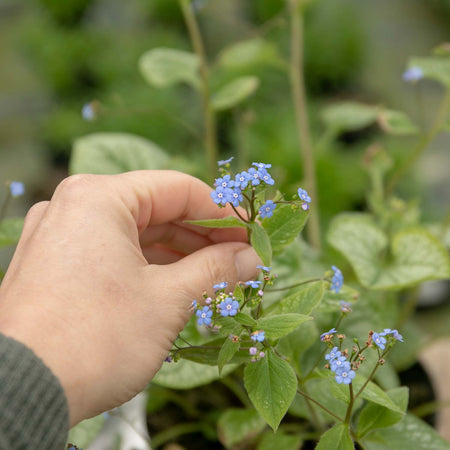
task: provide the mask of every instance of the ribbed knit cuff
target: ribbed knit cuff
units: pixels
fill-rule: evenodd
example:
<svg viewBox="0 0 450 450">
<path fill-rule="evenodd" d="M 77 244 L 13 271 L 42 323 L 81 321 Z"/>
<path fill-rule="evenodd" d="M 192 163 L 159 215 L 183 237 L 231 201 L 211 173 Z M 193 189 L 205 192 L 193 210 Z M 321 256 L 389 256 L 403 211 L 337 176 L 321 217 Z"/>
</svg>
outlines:
<svg viewBox="0 0 450 450">
<path fill-rule="evenodd" d="M 36 354 L 32 350 L 15 340 L 0 334 L 0 449 L 17 450 L 60 450 L 65 449 L 69 426 L 69 415 L 67 401 L 62 387 L 57 378 Z"/>
</svg>

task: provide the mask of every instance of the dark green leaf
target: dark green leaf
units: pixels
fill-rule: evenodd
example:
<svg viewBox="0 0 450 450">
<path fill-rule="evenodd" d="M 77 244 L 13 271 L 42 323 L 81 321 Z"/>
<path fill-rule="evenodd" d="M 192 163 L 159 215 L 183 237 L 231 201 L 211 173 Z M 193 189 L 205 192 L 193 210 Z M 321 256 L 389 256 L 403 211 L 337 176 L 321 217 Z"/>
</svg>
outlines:
<svg viewBox="0 0 450 450">
<path fill-rule="evenodd" d="M 298 236 L 304 227 L 308 218 L 308 213 L 302 210 L 293 211 L 291 205 L 282 204 L 278 204 L 276 208 L 273 212 L 273 216 L 263 220 L 262 224 L 268 235 L 271 243 L 272 249 L 274 254 L 279 253 Z"/>
<path fill-rule="evenodd" d="M 258 445 L 257 450 L 299 450 L 301 446 L 302 440 L 300 436 L 296 435 L 291 435 L 285 434 L 280 431 L 279 430 L 276 434 L 270 431 L 263 434 L 262 438 Z"/>
<path fill-rule="evenodd" d="M 382 129 L 387 133 L 395 135 L 413 135 L 418 133 L 419 129 L 415 126 L 411 120 L 405 113 L 397 111 L 391 110 L 383 110 L 379 112 L 378 120 L 379 124 Z"/>
<path fill-rule="evenodd" d="M 354 450 L 354 445 L 350 437 L 348 428 L 348 424 L 338 424 L 323 434 L 319 441 L 318 445 L 316 446 L 316 450 Z"/>
<path fill-rule="evenodd" d="M 193 220 L 187 220 L 183 222 L 204 227 L 214 228 L 218 228 L 241 227 L 245 227 L 245 224 L 237 218 L 233 216 L 229 216 L 221 219 Z"/>
<path fill-rule="evenodd" d="M 151 141 L 135 135 L 124 133 L 96 133 L 84 136 L 75 140 L 71 158 L 69 170 L 71 174 L 81 173 L 102 174 L 117 174 L 129 171 L 149 169 L 162 169 L 167 167 L 169 158 L 164 151 Z"/>
<path fill-rule="evenodd" d="M 231 338 L 227 338 L 224 342 L 221 349 L 220 349 L 217 361 L 219 372 L 220 375 L 223 368 L 234 356 L 239 349 L 240 345 L 240 341 L 234 342 Z"/>
<path fill-rule="evenodd" d="M 244 77 L 240 77 L 233 80 L 214 93 L 211 98 L 211 103 L 214 110 L 219 111 L 229 109 L 237 105 L 250 96 L 256 91 L 259 85 L 259 79 L 254 76 L 246 76 Z"/>
<path fill-rule="evenodd" d="M 278 428 L 279 424 L 286 413 L 295 395 L 297 387 L 297 380 L 294 372 L 291 366 L 286 362 L 274 354 L 272 350 L 268 350 L 265 357 L 261 358 L 259 361 L 248 364 L 244 372 L 244 383 L 250 399 L 258 412 L 275 431 Z"/>
<path fill-rule="evenodd" d="M 161 88 L 184 82 L 189 84 L 195 88 L 198 88 L 200 84 L 199 71 L 199 59 L 195 54 L 188 52 L 175 49 L 165 48 L 157 48 L 146 52 L 141 57 L 139 61 L 139 68 L 141 73 L 147 82 L 153 86 Z"/>
<path fill-rule="evenodd" d="M 300 314 L 295 314 L 284 314 L 273 316 L 263 317 L 257 321 L 258 327 L 259 328 L 265 331 L 265 335 L 267 339 L 278 339 L 288 334 L 297 328 L 298 326 L 307 321 L 312 320 L 311 316 Z"/>
<path fill-rule="evenodd" d="M 256 410 L 242 409 L 227 409 L 220 417 L 217 423 L 219 438 L 222 444 L 227 448 L 232 448 L 239 443 L 241 445 L 257 435 L 265 428 L 266 424 Z"/>
<path fill-rule="evenodd" d="M 76 425 L 70 429 L 68 438 L 68 442 L 75 443 L 79 448 L 86 447 L 96 438 L 103 426 L 105 422 L 105 418 L 102 414 L 89 419 L 84 420 Z"/>
<path fill-rule="evenodd" d="M 234 317 L 237 322 L 243 325 L 254 327 L 258 324 L 257 323 L 252 317 L 247 314 L 243 313 L 237 313 Z"/>
<path fill-rule="evenodd" d="M 399 422 L 403 418 L 404 414 L 390 410 L 382 406 L 372 403 L 368 403 L 361 412 L 359 416 L 357 431 L 357 434 L 359 438 L 376 429 L 389 427 Z M 402 411 L 406 411 L 408 404 L 408 387 L 399 387 L 386 392 L 389 397 Z"/>
<path fill-rule="evenodd" d="M 270 240 L 268 235 L 264 228 L 262 228 L 258 223 L 252 223 L 251 226 L 252 233 L 251 234 L 251 244 L 262 261 L 263 265 L 270 266 L 271 261 L 272 257 L 272 252 Z"/>
<path fill-rule="evenodd" d="M 23 218 L 7 218 L 0 222 L 0 248 L 6 247 L 12 245 L 16 245 L 20 238 L 23 226 L 24 220 Z"/>
</svg>

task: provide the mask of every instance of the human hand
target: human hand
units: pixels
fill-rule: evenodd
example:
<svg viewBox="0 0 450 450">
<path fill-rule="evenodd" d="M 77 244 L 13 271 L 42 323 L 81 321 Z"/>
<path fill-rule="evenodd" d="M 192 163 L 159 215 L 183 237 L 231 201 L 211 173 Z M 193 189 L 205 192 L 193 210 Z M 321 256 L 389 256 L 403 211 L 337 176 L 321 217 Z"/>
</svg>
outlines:
<svg viewBox="0 0 450 450">
<path fill-rule="evenodd" d="M 0 332 L 23 343 L 35 351 L 59 379 L 68 399 L 71 425 L 122 404 L 144 389 L 161 365 L 177 336 L 190 317 L 189 304 L 217 282 L 224 281 L 231 283 L 252 278 L 260 261 L 253 249 L 246 243 L 245 229 L 209 229 L 183 224 L 184 220 L 219 218 L 233 214 L 230 207 L 219 209 L 210 199 L 210 188 L 198 179 L 173 171 L 140 171 L 111 176 L 79 175 L 67 178 L 59 185 L 50 201 L 36 204 L 27 215 L 22 235 L 14 256 L 0 289 Z"/>
</svg>

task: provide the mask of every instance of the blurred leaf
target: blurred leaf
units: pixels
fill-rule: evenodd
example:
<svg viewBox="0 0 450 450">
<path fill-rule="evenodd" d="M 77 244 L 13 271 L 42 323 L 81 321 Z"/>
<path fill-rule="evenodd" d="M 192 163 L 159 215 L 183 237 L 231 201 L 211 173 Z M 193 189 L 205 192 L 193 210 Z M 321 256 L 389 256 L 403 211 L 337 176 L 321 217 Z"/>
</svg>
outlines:
<svg viewBox="0 0 450 450">
<path fill-rule="evenodd" d="M 218 370 L 219 368 L 219 374 L 221 374 L 223 368 L 233 357 L 239 349 L 240 345 L 240 341 L 234 342 L 231 338 L 226 338 L 219 352 L 217 360 Z"/>
<path fill-rule="evenodd" d="M 297 288 L 295 292 L 284 298 L 266 310 L 271 314 L 299 313 L 302 314 L 310 314 L 313 309 L 318 305 L 324 295 L 326 282 L 322 281 L 317 281 L 303 285 Z"/>
<path fill-rule="evenodd" d="M 354 450 L 354 446 L 349 434 L 348 424 L 337 424 L 329 430 L 322 435 L 317 446 L 314 448 L 317 450 Z"/>
<path fill-rule="evenodd" d="M 153 382 L 161 386 L 176 389 L 189 389 L 207 384 L 220 378 L 217 366 L 210 366 L 182 359 L 175 363 L 164 363 L 153 379 Z M 235 370 L 238 365 L 231 365 L 231 364 L 224 367 L 222 371 L 222 376 L 225 376 Z"/>
<path fill-rule="evenodd" d="M 250 240 L 253 247 L 258 255 L 261 259 L 262 263 L 266 266 L 270 266 L 272 255 L 271 243 L 266 231 L 258 223 L 252 223 L 248 225 L 250 226 L 252 231 Z"/>
<path fill-rule="evenodd" d="M 211 103 L 214 110 L 219 111 L 229 109 L 237 105 L 255 92 L 259 86 L 259 79 L 254 76 L 247 76 L 243 77 L 240 77 L 233 80 L 221 88 L 211 96 Z"/>
<path fill-rule="evenodd" d="M 352 131 L 356 131 L 370 125 L 376 121 L 379 109 L 377 106 L 370 105 L 354 102 L 341 102 L 325 107 L 321 115 L 324 122 L 327 127 L 333 130 L 337 133 Z"/>
<path fill-rule="evenodd" d="M 103 426 L 105 422 L 105 417 L 101 414 L 92 418 L 82 421 L 69 430 L 68 442 L 77 445 L 79 448 L 86 447 L 94 440 L 99 433 Z"/>
<path fill-rule="evenodd" d="M 7 218 L 0 222 L 0 248 L 6 247 L 12 245 L 16 245 L 20 238 L 22 231 L 24 220 L 23 218 Z"/>
<path fill-rule="evenodd" d="M 234 448 L 234 446 L 238 444 L 242 445 L 248 440 L 256 436 L 265 428 L 266 424 L 257 411 L 252 409 L 227 409 L 220 417 L 217 423 L 219 438 L 222 444 L 227 448 Z"/>
<path fill-rule="evenodd" d="M 383 131 L 390 134 L 397 135 L 412 135 L 416 134 L 420 131 L 414 124 L 408 116 L 403 112 L 391 110 L 381 110 L 378 116 L 378 122 Z"/>
<path fill-rule="evenodd" d="M 366 287 L 373 289 L 392 289 L 396 290 L 417 284 L 422 281 L 434 279 L 444 279 L 450 277 L 450 259 L 444 246 L 426 230 L 417 228 L 402 230 L 396 233 L 389 248 L 387 238 L 383 231 L 374 223 L 370 216 L 356 213 L 354 214 L 341 214 L 333 220 L 328 233 L 328 240 L 331 245 L 342 253 L 347 258 L 361 283 Z"/>
<path fill-rule="evenodd" d="M 384 450 L 388 449 L 403 450 L 449 450 L 450 446 L 434 429 L 424 422 L 411 414 L 407 414 L 399 423 L 391 427 L 377 431 L 368 435 L 361 441 L 365 450 Z"/>
<path fill-rule="evenodd" d="M 204 227 L 217 228 L 240 227 L 245 227 L 245 224 L 237 218 L 233 216 L 229 216 L 221 219 L 193 220 L 188 220 L 183 222 Z"/>
<path fill-rule="evenodd" d="M 74 144 L 69 167 L 69 172 L 72 174 L 84 173 L 99 174 L 117 174 L 129 171 L 149 169 L 161 169 L 166 167 L 169 159 L 165 152 L 152 142 L 139 136 L 125 133 L 95 133 L 76 139 Z"/>
<path fill-rule="evenodd" d="M 302 438 L 297 435 L 291 435 L 285 434 L 279 431 L 275 434 L 269 431 L 270 432 L 264 433 L 258 445 L 257 450 L 298 450 L 301 448 Z"/>
<path fill-rule="evenodd" d="M 296 393 L 297 385 L 297 380 L 294 372 L 292 368 L 288 363 L 277 356 L 270 349 L 266 352 L 266 356 L 255 362 L 249 363 L 246 367 L 244 373 L 244 379 L 245 387 L 252 402 L 258 412 L 275 431 L 288 409 Z"/>
<path fill-rule="evenodd" d="M 312 320 L 311 316 L 300 314 L 281 314 L 274 316 L 264 317 L 258 320 L 257 324 L 260 329 L 264 330 L 267 339 L 278 339 L 288 334 L 297 328 L 298 326 L 307 321 Z"/>
<path fill-rule="evenodd" d="M 262 224 L 268 234 L 274 254 L 279 253 L 298 236 L 304 227 L 308 218 L 308 214 L 302 210 L 297 211 L 293 211 L 291 205 L 279 204 L 273 212 L 273 216 L 262 221 Z"/>
<path fill-rule="evenodd" d="M 432 51 L 434 55 L 439 56 L 450 56 L 450 42 L 445 42 L 441 44 L 440 44 L 434 48 L 433 49 Z"/>
<path fill-rule="evenodd" d="M 220 52 L 218 63 L 222 66 L 228 69 L 239 69 L 251 67 L 255 65 L 269 64 L 279 66 L 284 66 L 285 64 L 278 54 L 275 46 L 270 42 L 258 37 L 256 38 L 238 42 L 227 47 Z"/>
<path fill-rule="evenodd" d="M 156 87 L 162 88 L 171 86 L 175 84 L 185 82 L 196 88 L 200 85 L 199 70 L 199 59 L 195 54 L 181 50 L 165 48 L 157 48 L 148 51 L 142 55 L 139 61 L 139 68 L 141 73 L 147 82 Z"/>
<path fill-rule="evenodd" d="M 450 88 L 450 57 L 426 57 L 420 58 L 414 57 L 409 60 L 408 67 L 418 67 L 422 69 L 424 78 L 432 79 L 442 83 L 442 84 L 448 88 Z"/>
<path fill-rule="evenodd" d="M 359 438 L 376 429 L 385 428 L 389 427 L 399 422 L 403 418 L 404 414 L 390 410 L 382 406 L 372 403 L 368 403 L 361 412 L 359 416 L 357 430 L 357 434 Z M 409 391 L 407 387 L 401 387 L 385 392 L 389 397 L 405 413 L 408 405 Z"/>
</svg>

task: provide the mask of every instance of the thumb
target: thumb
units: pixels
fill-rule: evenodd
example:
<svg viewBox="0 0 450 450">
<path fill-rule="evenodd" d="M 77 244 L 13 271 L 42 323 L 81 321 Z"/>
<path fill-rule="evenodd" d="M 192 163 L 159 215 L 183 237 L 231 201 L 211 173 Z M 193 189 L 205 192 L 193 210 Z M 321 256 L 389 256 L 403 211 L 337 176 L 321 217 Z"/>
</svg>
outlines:
<svg viewBox="0 0 450 450">
<path fill-rule="evenodd" d="M 208 246 L 191 254 L 172 264 L 161 266 L 148 266 L 158 271 L 158 276 L 152 275 L 152 279 L 157 279 L 160 286 L 170 289 L 169 301 L 174 300 L 178 306 L 186 309 L 194 299 L 198 299 L 204 291 L 213 293 L 213 285 L 225 281 L 232 287 L 239 281 L 246 281 L 254 277 L 259 270 L 255 267 L 262 262 L 253 248 L 246 243 L 228 242 Z M 173 289 L 176 284 L 177 289 Z"/>
</svg>

